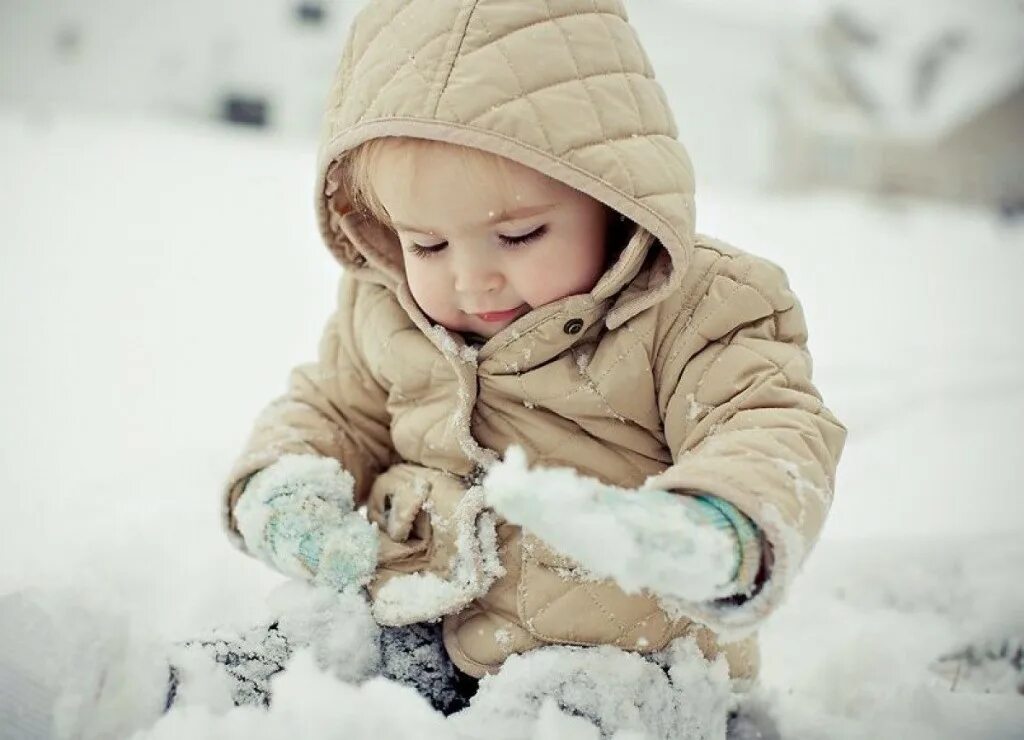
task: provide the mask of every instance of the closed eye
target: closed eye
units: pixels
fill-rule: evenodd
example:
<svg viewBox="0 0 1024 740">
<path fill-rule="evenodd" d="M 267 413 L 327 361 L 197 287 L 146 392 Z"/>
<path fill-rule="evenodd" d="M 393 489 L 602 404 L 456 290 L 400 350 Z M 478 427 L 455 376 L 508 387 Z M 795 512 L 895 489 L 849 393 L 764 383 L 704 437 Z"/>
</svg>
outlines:
<svg viewBox="0 0 1024 740">
<path fill-rule="evenodd" d="M 499 239 L 506 248 L 514 249 L 525 245 L 544 236 L 548 230 L 547 225 L 543 225 L 532 231 L 523 235 L 516 236 L 498 235 Z M 428 245 L 419 244 L 414 242 L 407 247 L 408 251 L 418 257 L 430 257 L 442 251 L 449 243 L 445 241 L 436 244 Z"/>
<path fill-rule="evenodd" d="M 547 233 L 547 226 L 543 225 L 528 234 L 518 236 L 514 236 L 499 235 L 499 239 L 508 247 L 513 247 L 521 246 L 540 238 Z"/>
<path fill-rule="evenodd" d="M 408 248 L 409 252 L 419 257 L 429 257 L 441 251 L 447 246 L 447 242 L 442 242 L 435 245 L 421 245 L 413 242 Z"/>
</svg>

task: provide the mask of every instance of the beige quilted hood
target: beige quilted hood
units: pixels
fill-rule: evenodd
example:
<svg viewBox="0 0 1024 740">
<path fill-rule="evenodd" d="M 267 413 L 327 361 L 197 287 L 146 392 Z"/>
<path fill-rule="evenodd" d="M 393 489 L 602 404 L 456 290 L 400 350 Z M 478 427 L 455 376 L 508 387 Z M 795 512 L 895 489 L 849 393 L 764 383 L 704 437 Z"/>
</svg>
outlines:
<svg viewBox="0 0 1024 740">
<path fill-rule="evenodd" d="M 648 292 L 612 309 L 605 322 L 613 328 L 678 288 L 694 248 L 694 175 L 664 94 L 619 0 L 377 0 L 368 4 L 354 22 L 329 95 L 319 156 L 316 204 L 320 229 L 327 244 L 340 263 L 357 271 L 366 264 L 394 286 L 403 270 L 397 240 L 391 232 L 352 213 L 337 158 L 362 142 L 378 137 L 407 136 L 445 141 L 495 153 L 549 175 L 609 205 L 654 235 L 671 257 L 672 271 Z M 610 297 L 635 275 L 647 255 L 652 240 L 637 239 L 591 292 L 596 301 Z"/>
</svg>

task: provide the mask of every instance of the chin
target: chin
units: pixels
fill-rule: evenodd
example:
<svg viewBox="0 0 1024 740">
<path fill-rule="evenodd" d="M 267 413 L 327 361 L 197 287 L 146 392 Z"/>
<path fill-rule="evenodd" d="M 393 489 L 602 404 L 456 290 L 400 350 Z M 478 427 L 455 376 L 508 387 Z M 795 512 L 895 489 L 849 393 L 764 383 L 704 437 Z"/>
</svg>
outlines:
<svg viewBox="0 0 1024 740">
<path fill-rule="evenodd" d="M 479 326 L 468 327 L 462 330 L 462 333 L 473 334 L 488 339 L 492 337 L 511 322 L 504 322 L 500 324 L 496 324 L 483 322 L 476 322 Z"/>
</svg>

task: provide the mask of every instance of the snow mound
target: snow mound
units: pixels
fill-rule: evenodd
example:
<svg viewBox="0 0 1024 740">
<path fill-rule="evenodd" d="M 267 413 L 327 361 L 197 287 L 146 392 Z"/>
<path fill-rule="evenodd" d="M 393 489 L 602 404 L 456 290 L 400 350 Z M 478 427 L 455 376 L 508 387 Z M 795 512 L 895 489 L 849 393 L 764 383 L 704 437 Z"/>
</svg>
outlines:
<svg viewBox="0 0 1024 740">
<path fill-rule="evenodd" d="M 453 718 L 453 723 L 470 737 L 486 737 L 500 740 L 529 737 L 538 720 L 553 725 L 564 721 L 553 714 L 556 709 L 582 721 L 566 726 L 578 738 L 604 737 L 691 740 L 725 737 L 726 716 L 731 702 L 727 665 L 722 657 L 709 664 L 692 640 L 676 640 L 662 656 L 661 664 L 609 646 L 591 648 L 553 646 L 510 657 L 498 674 L 484 678 L 469 708 Z"/>
</svg>

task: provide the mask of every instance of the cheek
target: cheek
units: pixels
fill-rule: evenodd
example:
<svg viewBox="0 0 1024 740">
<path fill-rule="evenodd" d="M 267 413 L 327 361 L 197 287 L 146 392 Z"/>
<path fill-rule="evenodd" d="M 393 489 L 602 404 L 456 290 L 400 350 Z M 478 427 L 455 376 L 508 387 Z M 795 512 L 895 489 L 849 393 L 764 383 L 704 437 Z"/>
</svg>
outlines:
<svg viewBox="0 0 1024 740">
<path fill-rule="evenodd" d="M 452 303 L 452 294 L 445 271 L 424 260 L 406 258 L 405 263 L 405 272 L 410 291 L 420 309 L 433 321 L 452 328 L 451 323 L 458 317 L 459 313 Z"/>
<path fill-rule="evenodd" d="M 577 245 L 551 244 L 534 258 L 525 262 L 520 282 L 523 287 L 524 299 L 533 306 L 543 305 L 567 296 L 586 293 L 592 289 L 603 272 L 604 254 L 599 242 L 595 243 L 587 241 Z"/>
<path fill-rule="evenodd" d="M 442 281 L 439 270 L 433 269 L 422 260 L 408 260 L 406 264 L 406 275 L 411 291 L 418 301 L 434 302 L 441 293 L 441 285 Z"/>
</svg>

